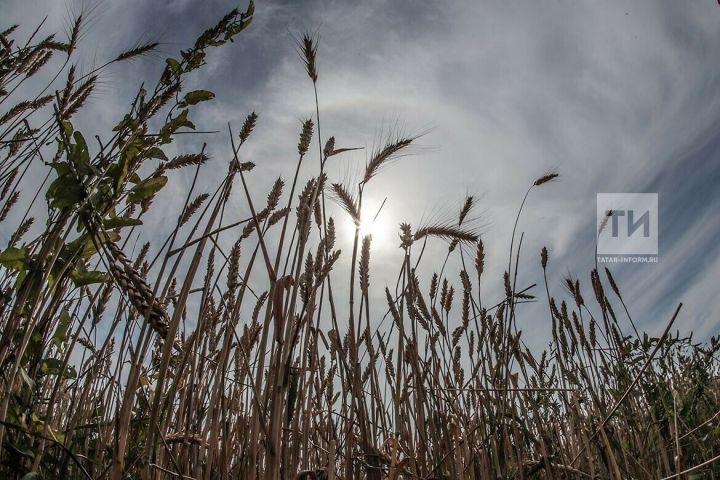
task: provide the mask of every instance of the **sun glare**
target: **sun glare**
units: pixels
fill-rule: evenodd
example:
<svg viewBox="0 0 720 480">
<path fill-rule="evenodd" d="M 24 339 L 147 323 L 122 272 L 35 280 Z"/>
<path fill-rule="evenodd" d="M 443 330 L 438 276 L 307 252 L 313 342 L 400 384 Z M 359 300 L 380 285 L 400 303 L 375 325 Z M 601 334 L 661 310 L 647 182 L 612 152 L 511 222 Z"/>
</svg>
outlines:
<svg viewBox="0 0 720 480">
<path fill-rule="evenodd" d="M 391 230 L 387 224 L 386 216 L 383 211 L 375 218 L 375 212 L 367 211 L 362 214 L 359 228 L 360 240 L 368 235 L 372 235 L 372 245 L 373 249 L 382 248 L 391 248 Z M 355 231 L 355 224 L 350 220 L 348 220 L 346 229 L 348 238 L 352 241 Z"/>
</svg>

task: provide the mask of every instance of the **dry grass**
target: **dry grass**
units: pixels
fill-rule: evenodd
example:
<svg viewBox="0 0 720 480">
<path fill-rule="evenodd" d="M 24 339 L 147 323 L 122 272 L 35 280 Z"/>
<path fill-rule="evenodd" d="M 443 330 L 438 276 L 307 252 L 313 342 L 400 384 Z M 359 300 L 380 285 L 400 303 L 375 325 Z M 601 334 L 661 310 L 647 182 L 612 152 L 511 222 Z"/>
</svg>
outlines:
<svg viewBox="0 0 720 480">
<path fill-rule="evenodd" d="M 352 149 L 335 149 L 334 137 L 318 142 L 319 169 L 313 179 L 301 178 L 300 167 L 320 126 L 319 114 L 302 124 L 292 181 L 277 179 L 262 206 L 253 202 L 249 185 L 254 163 L 238 161 L 238 152 L 251 139 L 258 115 L 251 113 L 238 133 L 231 131 L 234 156 L 221 183 L 205 193 L 196 180 L 208 157 L 204 149 L 168 160 L 162 150 L 187 123 L 190 106 L 213 97 L 203 90 L 183 94 L 183 78 L 201 66 L 205 52 L 240 33 L 252 19 L 252 6 L 245 12 L 233 11 L 205 33 L 177 60 L 170 60 L 154 90 L 136 97 L 129 112 L 95 152 L 69 123 L 90 94 L 103 67 L 80 78 L 70 64 L 83 22 L 78 17 L 67 43 L 31 39 L 22 47 L 12 42 L 13 30 L 0 34 L 0 177 L 2 218 L 15 218 L 18 225 L 2 224 L 10 243 L 0 254 L 0 365 L 0 474 L 5 478 L 182 478 L 347 479 L 452 478 L 677 478 L 691 471 L 698 478 L 717 478 L 719 400 L 717 337 L 704 344 L 670 334 L 680 307 L 659 339 L 638 333 L 611 272 L 591 271 L 589 291 L 578 279 L 565 279 L 566 291 L 537 293 L 534 288 L 517 285 L 519 251 L 513 234 L 503 292 L 483 292 L 486 247 L 467 220 L 477 202 L 467 197 L 455 222 L 399 227 L 403 255 L 395 288 L 373 283 L 372 240 L 355 231 L 349 271 L 337 271 L 340 248 L 324 197 L 327 189 L 358 225 L 364 192 L 385 164 L 406 154 L 416 136 L 392 137 L 374 152 L 356 189 L 328 180 L 324 161 Z M 176 226 L 165 241 L 144 245 L 132 259 L 129 237 L 153 226 L 141 224 L 143 217 L 177 168 L 192 170 L 194 181 L 177 213 Z M 516 316 L 537 294 L 547 303 L 552 342 L 547 352 L 530 352 L 516 326 Z M 65 55 L 63 85 L 57 95 L 16 99 L 27 76 L 42 75 L 53 51 Z M 425 242 L 449 242 L 446 260 L 426 284 L 417 275 Z M 297 44 L 316 96 L 319 82 L 317 39 L 307 34 Z M 243 196 L 252 216 L 230 223 L 223 216 L 232 188 Z M 51 168 L 37 195 L 25 189 L 29 165 L 45 160 Z M 47 199 L 49 217 L 38 220 L 15 212 Z M 545 248 L 537 260 L 521 267 L 549 272 L 553 265 Z M 453 255 L 464 266 L 458 278 L 446 277 L 444 266 Z M 557 176 L 551 173 L 531 182 L 523 201 Z M 152 43 L 127 50 L 112 63 L 152 51 Z M 375 289 L 385 290 L 386 305 L 372 305 Z M 54 139 L 61 145 L 56 154 L 43 146 Z M 37 223 L 47 226 L 27 238 Z"/>
</svg>

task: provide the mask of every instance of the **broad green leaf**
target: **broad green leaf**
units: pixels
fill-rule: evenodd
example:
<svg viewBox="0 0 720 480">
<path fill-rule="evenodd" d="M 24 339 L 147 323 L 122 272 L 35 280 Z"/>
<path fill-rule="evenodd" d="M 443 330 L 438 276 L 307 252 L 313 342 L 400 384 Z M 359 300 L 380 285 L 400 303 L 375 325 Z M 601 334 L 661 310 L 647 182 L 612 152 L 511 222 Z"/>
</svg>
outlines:
<svg viewBox="0 0 720 480">
<path fill-rule="evenodd" d="M 13 451 L 27 458 L 31 459 L 35 458 L 35 452 L 30 448 L 17 445 L 8 444 L 8 446 L 12 448 Z"/>
<path fill-rule="evenodd" d="M 180 64 L 176 59 L 172 58 L 167 58 L 166 61 L 167 64 L 173 73 L 177 73 L 178 72 L 180 68 Z"/>
<path fill-rule="evenodd" d="M 190 92 L 186 94 L 183 101 L 180 106 L 193 105 L 205 101 L 211 100 L 215 97 L 214 93 L 206 90 L 196 90 Z"/>
<path fill-rule="evenodd" d="M 59 375 L 63 362 L 62 360 L 54 358 L 46 358 L 41 361 L 40 368 L 41 372 L 46 375 Z"/>
<path fill-rule="evenodd" d="M 17 276 L 15 283 L 15 291 L 19 291 L 23 284 L 27 276 L 27 270 L 23 269 L 24 270 L 20 270 Z"/>
<path fill-rule="evenodd" d="M 193 130 L 196 128 L 194 124 L 190 121 L 188 120 L 186 120 L 180 125 L 186 127 Z"/>
<path fill-rule="evenodd" d="M 40 368 L 41 372 L 45 375 L 60 375 L 63 365 L 63 361 L 59 359 L 53 358 L 47 358 L 42 360 L 40 364 Z M 72 379 L 77 378 L 77 372 L 75 368 L 67 364 L 63 372 L 63 377 L 68 379 Z"/>
<path fill-rule="evenodd" d="M 90 162 L 89 151 L 87 144 L 83 136 L 79 131 L 74 131 L 73 137 L 76 143 L 72 147 L 70 151 L 72 158 L 71 158 L 79 170 L 86 171 L 89 169 Z"/>
<path fill-rule="evenodd" d="M 195 69 L 201 66 L 205 58 L 205 54 L 202 50 L 198 50 L 193 53 L 188 59 L 187 57 L 188 64 L 189 69 Z"/>
<path fill-rule="evenodd" d="M 93 271 L 81 272 L 77 270 L 73 270 L 70 274 L 71 279 L 77 288 L 78 287 L 85 286 L 90 284 L 107 282 L 110 277 L 106 272 L 97 271 Z"/>
<path fill-rule="evenodd" d="M 94 242 L 85 236 L 82 236 L 72 242 L 68 245 L 70 251 L 73 252 L 78 248 L 82 248 L 80 255 L 80 259 L 86 260 L 93 256 L 97 251 L 96 247 Z M 101 235 L 97 238 L 98 243 L 103 244 L 108 240 L 114 242 L 118 241 L 120 239 L 120 235 L 114 231 L 109 231 Z"/>
<path fill-rule="evenodd" d="M 69 162 L 59 161 L 59 162 L 55 162 L 50 165 L 57 173 L 58 177 L 60 177 L 67 174 L 72 172 Z"/>
<path fill-rule="evenodd" d="M 61 123 L 65 133 L 68 137 L 72 135 L 74 131 L 74 128 L 71 122 L 67 120 L 62 120 Z"/>
<path fill-rule="evenodd" d="M 153 196 L 164 187 L 168 179 L 166 176 L 159 176 L 146 179 L 131 189 L 127 199 L 132 203 L 138 203 Z"/>
<path fill-rule="evenodd" d="M 57 442 L 61 444 L 65 442 L 65 433 L 56 431 L 51 428 L 48 424 L 46 428 L 48 436 Z M 76 372 L 74 371 L 74 367 L 67 367 L 65 377 L 72 379 L 76 378 Z M 68 376 L 68 370 L 72 369 L 74 376 Z"/>
<path fill-rule="evenodd" d="M 251 0 L 245 13 L 240 23 L 240 31 L 248 27 L 252 21 L 255 10 L 255 3 Z"/>
<path fill-rule="evenodd" d="M 67 338 L 68 331 L 72 320 L 67 310 L 63 309 L 60 314 L 55 331 L 53 335 L 52 340 L 58 350 L 61 349 L 60 348 Z"/>
<path fill-rule="evenodd" d="M 119 131 L 125 128 L 129 128 L 133 131 L 138 125 L 138 120 L 127 113 L 124 117 L 113 129 L 114 132 Z"/>
<path fill-rule="evenodd" d="M 82 198 L 83 190 L 81 186 L 72 174 L 66 174 L 58 177 L 48 188 L 46 192 L 46 196 L 51 207 L 60 209 L 70 207 L 79 203 Z"/>
<path fill-rule="evenodd" d="M 173 118 L 162 127 L 159 134 L 159 141 L 166 143 L 170 142 L 170 138 L 180 127 L 187 127 L 194 130 L 195 126 L 192 122 L 188 120 L 188 110 L 184 108 L 177 116 Z"/>
<path fill-rule="evenodd" d="M 0 253 L 0 264 L 7 268 L 15 270 L 20 270 L 24 268 L 25 264 L 26 254 L 26 250 L 14 247 L 11 247 Z"/>
<path fill-rule="evenodd" d="M 84 206 L 84 211 L 92 216 L 93 212 L 102 211 L 107 211 L 114 203 L 114 195 L 113 180 L 109 178 L 103 178 L 97 185 L 91 196 L 91 201 L 86 203 Z M 85 226 L 83 222 L 82 226 L 83 230 Z"/>
<path fill-rule="evenodd" d="M 103 222 L 103 226 L 107 229 L 121 228 L 121 227 L 142 225 L 143 223 L 141 220 L 127 217 L 112 217 L 114 218 L 105 219 Z"/>
<path fill-rule="evenodd" d="M 77 371 L 75 367 L 71 365 L 67 365 L 65 369 L 63 376 L 67 379 L 76 379 L 77 377 Z"/>
<path fill-rule="evenodd" d="M 87 235 L 81 235 L 81 236 L 66 244 L 61 252 L 60 257 L 65 260 L 72 259 L 75 255 L 78 250 L 81 250 L 81 257 L 88 243 L 93 243 L 87 239 Z"/>
<path fill-rule="evenodd" d="M 163 151 L 163 150 L 158 147 L 151 147 L 145 151 L 145 156 L 148 158 L 152 158 L 159 159 L 165 161 L 169 160 L 168 159 L 168 158 Z"/>
<path fill-rule="evenodd" d="M 119 161 L 110 169 L 109 174 L 115 181 L 114 186 L 116 193 L 120 190 L 129 172 L 133 170 L 134 162 L 142 147 L 142 139 L 139 138 L 136 133 L 133 133 L 122 149 Z"/>
</svg>

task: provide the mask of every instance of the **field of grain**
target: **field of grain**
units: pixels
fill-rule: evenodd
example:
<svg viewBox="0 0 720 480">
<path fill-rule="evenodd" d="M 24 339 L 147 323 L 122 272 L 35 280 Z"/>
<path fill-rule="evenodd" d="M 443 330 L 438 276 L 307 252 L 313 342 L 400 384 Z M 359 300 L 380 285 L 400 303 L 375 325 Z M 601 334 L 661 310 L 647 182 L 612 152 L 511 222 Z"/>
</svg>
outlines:
<svg viewBox="0 0 720 480">
<path fill-rule="evenodd" d="M 528 190 L 517 194 L 522 207 L 503 227 L 514 228 L 511 245 L 485 245 L 471 221 L 479 199 L 469 195 L 451 220 L 399 226 L 396 239 L 404 255 L 393 286 L 373 282 L 372 237 L 361 235 L 364 191 L 390 162 L 399 170 L 421 135 L 392 130 L 372 152 L 354 184 L 328 177 L 325 165 L 352 150 L 336 144 L 318 106 L 295 137 L 277 140 L 297 144 L 297 159 L 264 195 L 252 179 L 263 163 L 243 155 L 259 116 L 253 113 L 215 139 L 232 147 L 223 181 L 213 186 L 194 181 L 170 216 L 176 226 L 167 238 L 135 247 L 129 240 L 154 226 L 143 221 L 156 196 L 184 168 L 196 179 L 208 160 L 205 146 L 171 158 L 163 151 L 176 135 L 195 128 L 190 119 L 195 104 L 214 101 L 210 90 L 186 90 L 185 77 L 204 66 L 205 55 L 241 39 L 255 12 L 252 4 L 245 10 L 233 10 L 174 58 L 168 58 L 157 84 L 140 90 L 112 132 L 76 131 L 73 124 L 106 67 L 154 52 L 156 44 L 140 44 L 81 76 L 72 60 L 85 20 L 78 15 L 67 39 L 38 30 L 32 38 L 16 38 L 13 27 L 0 34 L 0 220 L 6 232 L 0 252 L 0 477 L 11 479 L 331 479 L 590 478 L 599 479 L 718 478 L 720 401 L 718 337 L 700 343 L 673 333 L 684 312 L 679 304 L 659 338 L 637 331 L 628 304 L 609 269 L 597 268 L 580 278 L 567 277 L 530 288 L 518 283 L 518 269 L 551 270 L 552 251 L 523 252 L 519 230 L 527 199 L 540 198 L 547 185 L 562 179 L 556 171 L 527 181 Z M 553 341 L 546 352 L 527 349 L 516 321 L 525 302 L 542 302 Z M 322 94 L 316 35 L 297 35 L 298 61 L 317 100 Z M 508 251 L 502 292 L 484 288 L 486 248 Z M 341 251 L 337 224 L 347 219 L 329 216 L 331 204 L 356 225 L 353 242 Z M 241 222 L 226 220 L 229 196 L 239 194 L 252 214 Z M 445 242 L 446 259 L 422 258 L 427 244 Z M 463 266 L 458 277 L 444 270 L 449 258 Z M 45 166 L 45 182 L 28 175 L 37 164 Z M 51 57 L 65 59 L 58 73 L 47 68 Z M 46 205 L 46 218 L 28 216 L 37 204 Z M 350 270 L 338 268 L 340 257 L 349 259 Z M 377 289 L 386 301 L 374 306 Z M 420 267 L 435 274 L 420 279 Z"/>
</svg>

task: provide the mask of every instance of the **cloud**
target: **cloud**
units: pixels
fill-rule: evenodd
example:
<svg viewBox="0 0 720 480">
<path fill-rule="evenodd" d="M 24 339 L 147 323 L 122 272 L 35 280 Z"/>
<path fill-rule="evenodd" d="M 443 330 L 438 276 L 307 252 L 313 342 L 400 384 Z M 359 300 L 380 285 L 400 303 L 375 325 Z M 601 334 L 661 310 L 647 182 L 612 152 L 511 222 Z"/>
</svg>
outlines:
<svg viewBox="0 0 720 480">
<path fill-rule="evenodd" d="M 244 156 L 258 164 L 255 194 L 261 199 L 277 175 L 287 175 L 295 160 L 300 121 L 314 114 L 314 94 L 295 51 L 292 35 L 307 29 L 321 32 L 319 95 L 323 139 L 332 134 L 342 146 L 367 148 L 334 160 L 330 168 L 331 179 L 348 179 L 363 166 L 381 125 L 399 123 L 411 133 L 431 128 L 418 155 L 400 161 L 373 181 L 367 192 L 376 205 L 388 198 L 383 214 L 389 226 L 407 220 L 415 225 L 430 214 L 452 215 L 465 191 L 482 193 L 488 262 L 487 291 L 501 292 L 514 218 L 526 188 L 549 168 L 560 168 L 561 181 L 534 191 L 520 221 L 520 231 L 524 231 L 521 284 L 542 283 L 538 257 L 542 245 L 551 249 L 552 290 L 557 294 L 561 274 L 571 270 L 589 286 L 589 270 L 594 267 L 595 193 L 604 192 L 658 191 L 660 198 L 661 264 L 618 268 L 617 276 L 644 327 L 654 328 L 671 306 L 684 297 L 698 304 L 682 328 L 710 333 L 718 313 L 713 287 L 717 277 L 720 192 L 720 142 L 715 134 L 720 118 L 720 14 L 712 1 L 680 5 L 676 2 L 518 3 L 497 1 L 431 3 L 401 2 L 258 2 L 254 25 L 231 45 L 209 55 L 207 71 L 191 80 L 191 86 L 212 86 L 217 102 L 200 108 L 194 121 L 205 129 L 222 132 L 206 138 L 183 138 L 177 147 L 197 150 L 202 140 L 210 141 L 213 169 L 203 177 L 203 185 L 214 185 L 223 173 L 228 159 L 227 121 L 237 129 L 248 111 L 258 110 L 261 120 Z M 97 50 L 86 57 L 121 50 L 139 37 L 163 36 L 163 53 L 173 55 L 235 4 L 231 2 L 147 2 L 136 0 L 121 3 L 100 3 L 88 41 Z M 110 71 L 105 95 L 96 99 L 89 117 L 101 130 L 119 119 L 124 103 L 144 79 L 156 79 L 161 58 Z M 375 252 L 377 286 L 394 283 L 401 256 L 393 241 Z M 528 320 L 546 314 L 544 308 L 529 307 L 523 326 L 536 334 L 532 341 L 539 345 L 547 338 L 547 323 Z M 10 0 L 9 16 L 25 22 L 36 14 L 26 2 Z M 67 19 L 65 9 L 47 1 L 53 26 Z M 240 218 L 246 213 L 242 197 L 233 199 L 238 211 L 227 214 Z M 166 212 L 154 209 L 148 219 L 161 226 Z M 431 252 L 442 256 L 445 245 L 431 246 Z M 187 180 L 170 193 L 180 197 Z M 441 266 L 427 265 L 427 275 Z M 447 270 L 454 276 L 457 264 Z"/>
</svg>

